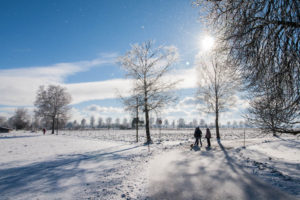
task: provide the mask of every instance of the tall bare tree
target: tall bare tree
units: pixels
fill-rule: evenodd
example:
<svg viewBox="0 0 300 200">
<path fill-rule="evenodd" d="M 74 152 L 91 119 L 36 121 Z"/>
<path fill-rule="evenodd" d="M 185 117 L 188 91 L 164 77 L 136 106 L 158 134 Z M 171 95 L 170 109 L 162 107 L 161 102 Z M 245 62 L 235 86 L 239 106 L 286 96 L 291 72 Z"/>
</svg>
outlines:
<svg viewBox="0 0 300 200">
<path fill-rule="evenodd" d="M 136 44 L 131 46 L 131 50 L 129 51 L 123 56 L 119 58 L 119 62 L 122 67 L 126 70 L 127 76 L 133 79 L 134 83 L 132 94 L 138 95 L 142 97 L 142 109 L 145 114 L 147 144 L 152 142 L 150 134 L 149 119 L 149 112 L 161 109 L 168 104 L 175 101 L 174 95 L 170 92 L 176 85 L 177 81 L 170 80 L 166 80 L 165 76 L 171 69 L 171 65 L 177 60 L 178 56 L 177 49 L 172 46 L 160 46 L 156 48 L 153 47 L 154 45 L 152 41 L 148 41 L 141 44 Z"/>
<path fill-rule="evenodd" d="M 219 127 L 219 123 L 220 113 L 226 111 L 235 104 L 235 98 L 234 96 L 238 89 L 239 84 L 239 77 L 236 71 L 231 68 L 226 61 L 225 56 L 214 51 L 203 55 L 199 58 L 198 68 L 200 80 L 198 84 L 198 90 L 196 96 L 199 102 L 200 110 L 209 113 L 215 113 L 215 119 L 216 135 L 219 140 L 220 138 Z"/>
<path fill-rule="evenodd" d="M 36 99 L 34 104 L 36 108 L 35 112 L 37 116 L 41 117 L 46 121 L 51 120 L 51 124 L 52 134 L 54 134 L 55 127 L 55 123 L 58 127 L 59 121 L 64 120 L 62 121 L 67 121 L 68 116 L 70 108 L 69 105 L 71 101 L 71 97 L 70 95 L 66 90 L 66 89 L 58 85 L 49 85 L 47 89 L 46 90 L 44 86 L 40 86 L 38 91 L 37 94 Z"/>
<path fill-rule="evenodd" d="M 298 0 L 278 0 L 248 1 L 238 0 L 234 1 L 228 0 L 216 1 L 196 0 L 195 3 L 205 9 L 203 15 L 217 32 L 222 42 L 222 48 L 228 50 L 229 54 L 229 58 L 242 73 L 246 87 L 249 89 L 253 101 L 250 113 L 254 122 L 258 119 L 258 125 L 271 131 L 286 132 L 296 134 L 300 133 L 300 130 L 294 129 L 300 122 L 299 118 L 300 112 L 300 36 L 300 12 Z M 265 106 L 269 109 L 262 110 Z M 277 123 L 272 122 L 276 118 Z M 264 118 L 267 114 L 270 117 Z"/>
</svg>

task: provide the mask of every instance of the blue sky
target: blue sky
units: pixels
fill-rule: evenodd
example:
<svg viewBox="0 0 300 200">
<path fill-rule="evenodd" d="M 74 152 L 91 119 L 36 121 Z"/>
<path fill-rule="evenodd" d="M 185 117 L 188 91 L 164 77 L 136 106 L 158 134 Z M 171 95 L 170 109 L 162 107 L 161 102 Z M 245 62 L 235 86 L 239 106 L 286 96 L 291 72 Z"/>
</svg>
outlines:
<svg viewBox="0 0 300 200">
<path fill-rule="evenodd" d="M 180 101 L 182 108 L 167 108 L 162 117 L 173 119 L 183 117 L 188 121 L 194 118 L 211 118 L 206 115 L 195 110 L 195 105 L 191 105 L 190 99 L 195 91 L 195 80 L 188 75 L 193 74 L 195 56 L 199 50 L 199 39 L 206 28 L 198 21 L 199 9 L 192 6 L 191 1 L 187 0 L 102 0 L 28 0 L 24 1 L 2 0 L 0 8 L 0 85 L 0 92 L 4 95 L 0 95 L 0 115 L 9 117 L 16 107 L 26 107 L 33 110 L 33 102 L 35 98 L 35 93 L 39 85 L 53 84 L 60 84 L 67 87 L 73 97 L 73 119 L 79 120 L 83 117 L 88 119 L 92 115 L 104 117 L 110 116 L 114 118 L 128 116 L 122 109 L 119 101 L 114 97 L 113 86 L 124 82 L 124 73 L 116 63 L 115 59 L 130 49 L 130 44 L 139 43 L 149 40 L 155 40 L 157 45 L 173 45 L 177 47 L 181 58 L 174 68 L 185 74 L 186 86 L 179 91 Z M 226 119 L 239 119 L 240 111 L 235 110 L 225 115 Z M 242 99 L 239 103 L 243 106 Z M 184 102 L 189 102 L 185 106 Z"/>
</svg>

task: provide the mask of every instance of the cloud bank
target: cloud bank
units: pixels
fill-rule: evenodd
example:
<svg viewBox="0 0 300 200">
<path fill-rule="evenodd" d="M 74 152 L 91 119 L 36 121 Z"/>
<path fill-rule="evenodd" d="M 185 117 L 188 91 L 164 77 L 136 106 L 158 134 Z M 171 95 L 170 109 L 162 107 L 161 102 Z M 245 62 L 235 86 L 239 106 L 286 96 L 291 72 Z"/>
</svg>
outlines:
<svg viewBox="0 0 300 200">
<path fill-rule="evenodd" d="M 63 84 L 65 78 L 71 75 L 81 72 L 86 71 L 94 67 L 100 67 L 105 64 L 115 62 L 112 56 L 109 57 L 99 58 L 89 61 L 85 61 L 70 63 L 60 63 L 49 66 L 32 67 L 24 68 L 12 69 L 0 70 L 0 105 L 13 106 L 29 106 L 33 105 L 37 89 L 40 85 L 59 84 Z"/>
<path fill-rule="evenodd" d="M 60 63 L 50 66 L 33 67 L 16 69 L 0 70 L 0 105 L 11 106 L 32 106 L 34 102 L 37 89 L 41 85 L 58 84 L 67 88 L 73 99 L 72 104 L 76 104 L 87 101 L 94 100 L 101 100 L 105 99 L 116 98 L 117 91 L 124 96 L 128 96 L 132 85 L 132 81 L 128 79 L 113 79 L 104 81 L 75 83 L 69 84 L 64 83 L 64 80 L 69 76 L 85 71 L 89 70 L 94 67 L 100 67 L 105 64 L 114 64 L 116 58 L 111 56 L 110 57 L 100 58 L 89 61 L 85 61 L 70 63 Z M 196 87 L 196 83 L 195 68 L 183 70 L 178 70 L 166 76 L 166 80 L 182 80 L 178 85 L 177 89 L 193 88 Z"/>
</svg>

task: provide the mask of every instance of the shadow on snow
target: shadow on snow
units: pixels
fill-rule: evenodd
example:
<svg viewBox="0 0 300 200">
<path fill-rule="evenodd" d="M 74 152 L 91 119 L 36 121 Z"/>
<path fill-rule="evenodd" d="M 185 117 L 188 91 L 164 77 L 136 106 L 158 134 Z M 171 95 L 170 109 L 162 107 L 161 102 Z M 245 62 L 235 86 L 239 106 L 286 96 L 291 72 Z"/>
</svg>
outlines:
<svg viewBox="0 0 300 200">
<path fill-rule="evenodd" d="M 150 195 L 150 199 L 188 199 L 190 200 L 195 199 L 199 200 L 204 199 L 204 200 L 215 199 L 242 199 L 246 200 L 261 199 L 293 199 L 293 198 L 270 185 L 260 180 L 256 177 L 248 173 L 240 166 L 234 160 L 228 153 L 220 141 L 218 143 L 220 150 L 212 150 L 202 151 L 198 154 L 194 154 L 192 158 L 186 155 L 188 152 L 182 152 L 186 159 L 172 162 L 174 166 L 175 171 L 168 172 L 167 176 L 170 179 L 162 181 L 164 182 L 153 184 L 158 190 L 154 189 L 155 193 Z M 196 169 L 190 168 L 192 162 L 203 162 L 205 163 L 197 165 Z"/>
<path fill-rule="evenodd" d="M 109 149 L 104 149 L 100 151 L 91 152 L 86 154 L 78 154 L 63 156 L 55 160 L 35 163 L 26 166 L 0 170 L 0 196 L 7 196 L 9 197 L 21 195 L 24 193 L 31 193 L 40 192 L 45 193 L 62 192 L 68 189 L 71 186 L 61 184 L 66 180 L 66 181 L 70 178 L 75 177 L 81 179 L 78 183 L 83 184 L 86 182 L 85 178 L 85 174 L 90 173 L 94 173 L 93 168 L 86 169 L 80 168 L 80 164 L 84 161 L 89 161 L 98 164 L 105 161 L 120 159 L 120 160 L 129 158 L 118 153 L 131 150 L 140 147 L 135 145 L 134 147 L 121 149 L 116 151 L 104 152 Z M 105 174 L 108 172 L 103 169 Z M 110 169 L 111 173 L 114 171 Z"/>
</svg>

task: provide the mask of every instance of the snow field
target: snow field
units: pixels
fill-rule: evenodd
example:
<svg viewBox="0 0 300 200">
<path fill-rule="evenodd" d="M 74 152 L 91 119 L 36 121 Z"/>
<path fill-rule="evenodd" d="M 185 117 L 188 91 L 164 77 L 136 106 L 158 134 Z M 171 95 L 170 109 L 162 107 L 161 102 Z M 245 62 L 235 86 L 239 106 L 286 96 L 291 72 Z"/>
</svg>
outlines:
<svg viewBox="0 0 300 200">
<path fill-rule="evenodd" d="M 203 179 L 216 185 L 225 184 L 223 192 L 228 198 L 237 199 L 249 199 L 250 194 L 243 192 L 245 187 L 249 189 L 245 191 L 261 191 L 256 187 L 248 187 L 247 182 L 256 183 L 272 190 L 273 189 L 258 180 L 253 179 L 253 175 L 294 196 L 300 198 L 299 191 L 300 186 L 299 175 L 299 156 L 300 150 L 298 137 L 285 136 L 278 138 L 267 135 L 262 135 L 254 129 L 246 129 L 246 148 L 243 148 L 244 129 L 221 129 L 221 147 L 213 137 L 211 150 L 205 149 L 206 141 L 202 137 L 203 147 L 198 151 L 190 151 L 190 144 L 194 142 L 192 129 L 182 129 L 178 130 L 160 130 L 152 130 L 151 135 L 154 142 L 150 147 L 144 146 L 145 136 L 144 130 L 139 131 L 139 143 L 135 143 L 135 130 L 106 130 L 62 131 L 57 135 L 37 133 L 23 132 L 14 132 L 0 135 L 0 193 L 1 199 L 158 199 L 177 196 L 176 190 L 182 191 L 182 199 L 196 199 L 201 196 L 206 199 L 210 197 L 222 199 L 221 193 L 217 193 L 211 196 L 197 192 L 212 189 L 210 185 L 191 190 L 188 185 L 192 188 L 199 183 L 206 184 L 198 180 Z M 236 188 L 233 182 L 223 182 L 226 178 L 237 181 L 246 180 L 240 183 L 244 187 Z M 212 180 L 208 177 L 216 177 L 219 172 L 222 176 Z M 234 189 L 234 194 L 225 193 Z M 262 198 L 266 197 L 264 193 L 259 193 Z M 285 196 L 279 190 L 278 194 Z M 236 176 L 244 176 L 242 179 Z M 232 161 L 233 165 L 228 161 Z"/>
<path fill-rule="evenodd" d="M 139 164 L 134 163 L 142 163 L 148 154 L 147 148 L 143 146 L 134 144 L 134 145 L 117 142 L 113 142 L 90 140 L 83 138 L 76 138 L 57 135 L 43 135 L 40 133 L 23 133 L 17 132 L 4 135 L 0 135 L 0 145 L 2 150 L 0 153 L 0 193 L 1 199 L 87 199 L 91 197 L 101 199 L 119 199 L 123 192 L 127 196 L 134 192 L 133 196 L 137 196 L 140 188 L 134 190 L 140 182 L 135 183 L 128 179 L 134 171 L 136 178 L 139 174 Z M 139 180 L 143 183 L 143 178 Z M 127 186 L 132 188 L 125 188 Z"/>
</svg>

